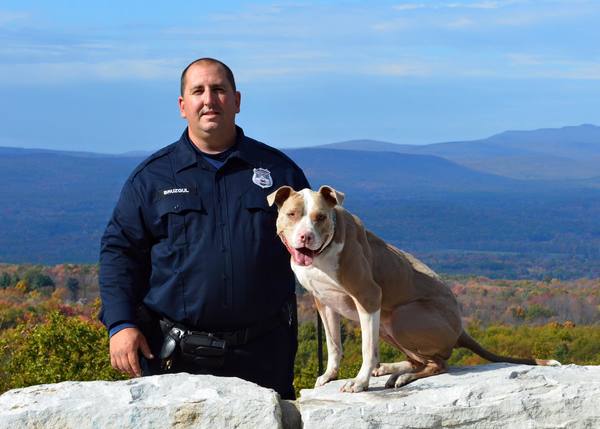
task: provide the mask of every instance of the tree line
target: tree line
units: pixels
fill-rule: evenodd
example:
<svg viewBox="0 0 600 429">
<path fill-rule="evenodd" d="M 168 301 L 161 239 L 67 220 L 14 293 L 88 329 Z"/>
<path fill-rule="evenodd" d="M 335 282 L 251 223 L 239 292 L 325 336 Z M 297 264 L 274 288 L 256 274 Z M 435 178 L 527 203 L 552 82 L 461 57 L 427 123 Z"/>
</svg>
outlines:
<svg viewBox="0 0 600 429">
<path fill-rule="evenodd" d="M 97 317 L 100 305 L 97 294 L 97 266 L 62 265 L 53 267 L 0 265 L 0 393 L 12 388 L 70 380 L 116 380 L 126 378 L 111 368 L 108 355 L 108 335 Z M 447 282 L 456 295 L 465 315 L 465 323 L 471 335 L 488 348 L 499 354 L 554 359 L 566 363 L 600 365 L 600 279 L 582 279 L 565 282 L 554 280 L 495 280 L 473 277 L 448 277 Z M 318 375 L 316 323 L 316 316 L 310 295 L 300 294 L 299 299 L 299 346 L 296 361 L 294 382 L 296 389 L 312 388 Z M 358 324 L 342 321 L 342 336 L 344 351 L 340 378 L 353 378 L 361 364 L 361 338 Z M 476 365 L 485 362 L 467 350 L 459 349 L 451 356 L 450 365 Z M 380 347 L 381 361 L 396 361 L 405 359 L 401 353 L 383 342 Z"/>
</svg>

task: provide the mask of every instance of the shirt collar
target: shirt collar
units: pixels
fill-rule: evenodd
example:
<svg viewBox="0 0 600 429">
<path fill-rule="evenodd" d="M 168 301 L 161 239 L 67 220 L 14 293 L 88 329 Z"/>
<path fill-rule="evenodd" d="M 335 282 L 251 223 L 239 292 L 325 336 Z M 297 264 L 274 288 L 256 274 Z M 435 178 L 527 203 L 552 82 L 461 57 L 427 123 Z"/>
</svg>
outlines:
<svg viewBox="0 0 600 429">
<path fill-rule="evenodd" d="M 204 160 L 200 153 L 194 149 L 193 144 L 189 138 L 187 127 L 175 147 L 174 154 L 175 170 L 178 172 L 199 162 L 203 165 L 208 162 Z M 253 141 L 245 136 L 242 128 L 236 125 L 236 149 L 231 153 L 227 159 L 237 158 L 253 166 L 259 166 L 260 160 L 256 145 Z"/>
<path fill-rule="evenodd" d="M 236 126 L 237 135 L 236 133 L 237 142 L 235 150 L 231 153 L 228 159 L 236 158 L 241 160 L 255 167 L 260 166 L 261 162 L 261 157 L 259 153 L 258 146 L 255 141 L 245 136 L 245 135 L 241 127 Z"/>
</svg>

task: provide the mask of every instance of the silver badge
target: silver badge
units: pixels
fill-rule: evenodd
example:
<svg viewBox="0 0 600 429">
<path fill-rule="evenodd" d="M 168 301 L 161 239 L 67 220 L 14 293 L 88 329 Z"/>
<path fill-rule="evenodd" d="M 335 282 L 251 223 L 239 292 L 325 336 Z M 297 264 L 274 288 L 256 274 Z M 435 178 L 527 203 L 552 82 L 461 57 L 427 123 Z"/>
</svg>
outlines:
<svg viewBox="0 0 600 429">
<path fill-rule="evenodd" d="M 253 171 L 254 173 L 252 179 L 253 183 L 264 189 L 264 188 L 268 188 L 273 185 L 273 181 L 269 170 L 261 168 L 254 168 Z"/>
</svg>

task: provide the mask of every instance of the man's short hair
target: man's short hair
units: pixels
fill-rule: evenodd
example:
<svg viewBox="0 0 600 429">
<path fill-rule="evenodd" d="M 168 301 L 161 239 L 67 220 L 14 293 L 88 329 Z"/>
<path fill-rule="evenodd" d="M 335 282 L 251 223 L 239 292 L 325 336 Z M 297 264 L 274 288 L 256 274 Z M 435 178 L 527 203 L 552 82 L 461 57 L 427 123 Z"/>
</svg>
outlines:
<svg viewBox="0 0 600 429">
<path fill-rule="evenodd" d="M 200 58 L 193 61 L 185 67 L 186 68 L 182 71 L 180 83 L 180 95 L 183 96 L 185 87 L 185 81 L 187 72 L 189 68 L 193 65 L 198 63 L 205 62 L 211 63 L 219 65 L 224 69 L 227 79 L 231 85 L 234 91 L 236 91 L 236 86 L 234 76 L 232 70 L 224 63 L 216 59 L 208 57 L 203 57 L 205 58 Z"/>
</svg>

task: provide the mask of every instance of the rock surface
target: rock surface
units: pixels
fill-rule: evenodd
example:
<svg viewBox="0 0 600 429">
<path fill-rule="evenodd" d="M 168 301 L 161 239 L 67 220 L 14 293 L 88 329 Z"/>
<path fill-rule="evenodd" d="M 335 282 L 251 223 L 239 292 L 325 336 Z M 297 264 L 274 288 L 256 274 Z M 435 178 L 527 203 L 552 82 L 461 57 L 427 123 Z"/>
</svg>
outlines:
<svg viewBox="0 0 600 429">
<path fill-rule="evenodd" d="M 338 392 L 343 380 L 332 382 L 318 389 L 303 390 L 299 401 L 281 401 L 275 392 L 236 378 L 221 378 L 204 375 L 175 374 L 142 378 L 116 382 L 67 382 L 12 390 L 0 396 L 0 428 L 217 428 L 298 428 L 302 425 L 306 428 L 446 428 L 600 428 L 600 366 L 537 367 L 503 364 L 491 364 L 482 366 L 451 369 L 449 373 L 416 381 L 400 389 L 383 389 L 387 377 L 372 378 L 370 391 L 354 394 Z"/>
<path fill-rule="evenodd" d="M 344 381 L 335 381 L 317 389 L 303 390 L 298 403 L 305 428 L 444 428 L 448 427 L 457 428 L 600 428 L 600 366 L 581 366 L 543 367 L 503 364 L 491 364 L 477 367 L 452 368 L 449 373 L 416 381 L 400 389 L 383 389 L 388 376 L 371 379 L 369 391 L 356 394 L 342 393 L 338 391 Z"/>
<path fill-rule="evenodd" d="M 105 428 L 229 428 L 278 428 L 283 426 L 278 394 L 273 391 L 236 378 L 220 378 L 207 375 L 195 376 L 183 373 L 133 379 L 125 381 L 109 382 L 100 381 L 86 382 L 68 382 L 35 386 L 10 391 L 0 396 L 0 428 L 45 428 L 68 429 Z"/>
</svg>

